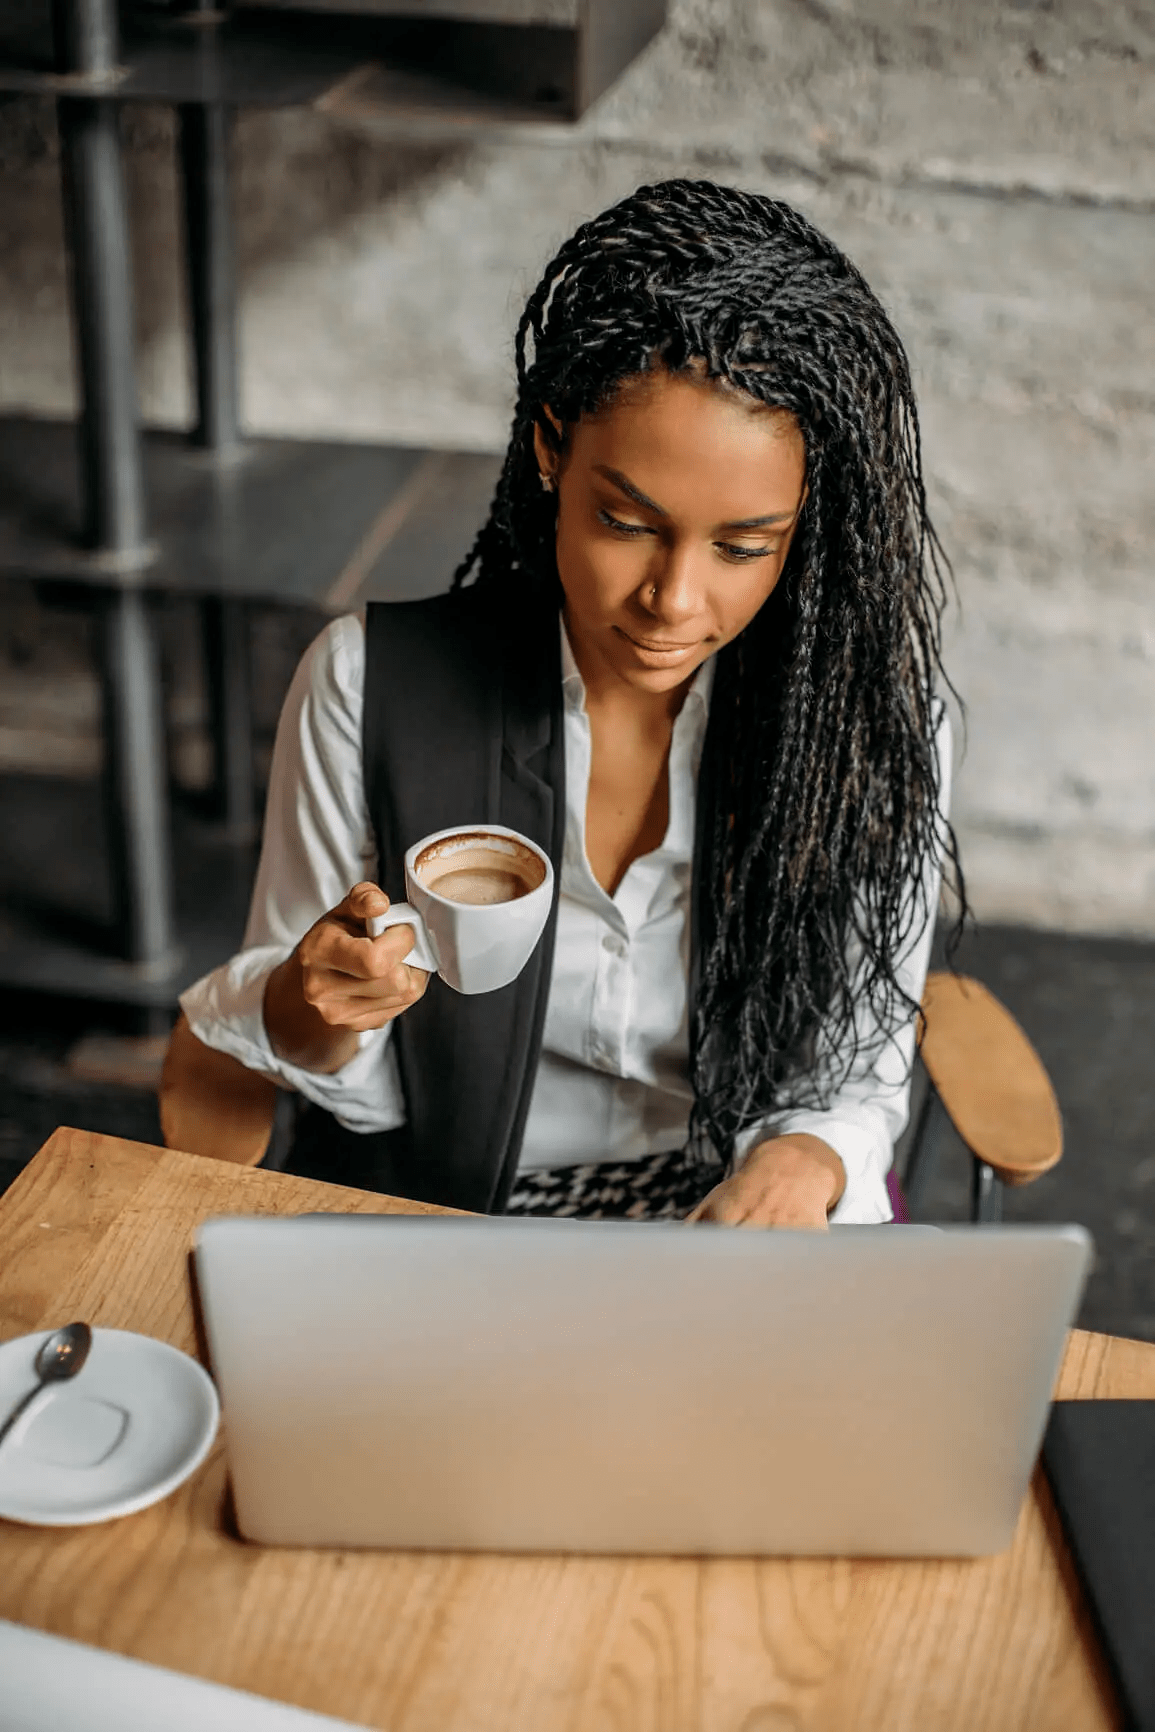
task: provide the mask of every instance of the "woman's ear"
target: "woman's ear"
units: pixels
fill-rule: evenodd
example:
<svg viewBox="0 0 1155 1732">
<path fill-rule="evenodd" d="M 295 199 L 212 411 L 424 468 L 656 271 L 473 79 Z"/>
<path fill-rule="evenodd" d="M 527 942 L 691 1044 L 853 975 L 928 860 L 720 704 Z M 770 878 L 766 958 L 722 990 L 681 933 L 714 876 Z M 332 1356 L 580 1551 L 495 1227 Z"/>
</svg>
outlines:
<svg viewBox="0 0 1155 1732">
<path fill-rule="evenodd" d="M 555 440 L 552 445 L 539 420 L 534 421 L 534 448 L 536 460 L 544 485 L 556 486 L 562 430 L 561 426 L 546 405 L 542 411 L 555 433 Z"/>
</svg>

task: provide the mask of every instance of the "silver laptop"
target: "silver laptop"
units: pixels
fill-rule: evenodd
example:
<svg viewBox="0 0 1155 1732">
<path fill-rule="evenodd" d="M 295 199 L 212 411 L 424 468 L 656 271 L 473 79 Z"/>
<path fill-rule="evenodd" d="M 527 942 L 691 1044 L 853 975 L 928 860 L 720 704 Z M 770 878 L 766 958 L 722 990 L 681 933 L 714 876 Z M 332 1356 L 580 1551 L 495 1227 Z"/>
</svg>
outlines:
<svg viewBox="0 0 1155 1732">
<path fill-rule="evenodd" d="M 200 1229 L 195 1262 L 214 1371 L 221 1391 L 238 1523 L 248 1539 L 282 1545 L 672 1554 L 955 1555 L 993 1553 L 1009 1544 L 1040 1443 L 1051 1392 L 1091 1254 L 1082 1228 L 842 1228 L 823 1234 L 666 1225 L 463 1218 L 319 1216 L 216 1219 Z"/>
</svg>

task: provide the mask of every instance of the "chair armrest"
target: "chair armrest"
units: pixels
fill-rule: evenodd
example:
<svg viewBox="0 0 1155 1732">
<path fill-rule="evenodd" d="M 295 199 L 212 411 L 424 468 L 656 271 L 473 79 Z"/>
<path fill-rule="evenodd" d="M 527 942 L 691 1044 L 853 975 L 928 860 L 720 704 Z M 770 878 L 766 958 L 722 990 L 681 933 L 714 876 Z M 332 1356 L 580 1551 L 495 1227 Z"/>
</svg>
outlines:
<svg viewBox="0 0 1155 1732">
<path fill-rule="evenodd" d="M 1027 1184 L 1055 1165 L 1062 1155 L 1062 1127 L 1058 1104 L 1044 1066 L 1023 1030 L 993 995 L 977 980 L 945 973 L 929 974 L 922 1003 L 926 1024 L 920 1050 L 929 1077 L 954 1126 L 975 1157 L 989 1165 L 1007 1185 Z"/>
<path fill-rule="evenodd" d="M 193 1033 L 182 1012 L 173 1029 L 165 1059 L 159 1091 L 160 1122 L 166 1147 L 254 1167 L 263 1158 L 272 1132 L 277 1088 L 272 1081 L 246 1068 L 235 1058 L 204 1045 Z"/>
</svg>

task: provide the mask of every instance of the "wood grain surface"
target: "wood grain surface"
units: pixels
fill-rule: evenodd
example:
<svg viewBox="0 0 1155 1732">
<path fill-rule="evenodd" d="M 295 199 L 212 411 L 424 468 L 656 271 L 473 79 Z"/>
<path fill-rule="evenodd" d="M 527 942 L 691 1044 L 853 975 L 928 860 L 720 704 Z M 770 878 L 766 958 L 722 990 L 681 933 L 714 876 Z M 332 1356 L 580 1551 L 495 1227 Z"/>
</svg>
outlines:
<svg viewBox="0 0 1155 1732">
<path fill-rule="evenodd" d="M 1045 1068 L 1025 1032 L 1001 1003 L 976 979 L 935 971 L 928 976 L 922 1002 L 926 1025 L 920 1049 L 926 1069 L 957 1131 L 974 1154 L 991 1165 L 1008 1185 L 1027 1184 L 1058 1163 L 1062 1152 L 1062 1123 L 1057 1101 Z"/>
<path fill-rule="evenodd" d="M 90 1529 L 41 1530 L 0 1522 L 0 1616 L 392 1732 L 778 1732 L 959 1728 L 959 1732 L 1104 1728 L 1119 1724 L 1044 1483 L 1038 1475 L 1009 1552 L 984 1561 L 610 1559 L 546 1556 L 318 1552 L 250 1547 L 231 1532 L 222 1437 L 204 1467 L 173 1497 L 143 1513 Z M 197 1353 L 187 1260 L 195 1224 L 217 1213 L 427 1212 L 417 1205 L 74 1131 L 58 1131 L 0 1203 L 0 1338 L 84 1317 L 94 1324 L 137 1329 Z M 1155 1346 L 1074 1333 L 1058 1389 L 1065 1396 L 1155 1396 Z"/>
</svg>

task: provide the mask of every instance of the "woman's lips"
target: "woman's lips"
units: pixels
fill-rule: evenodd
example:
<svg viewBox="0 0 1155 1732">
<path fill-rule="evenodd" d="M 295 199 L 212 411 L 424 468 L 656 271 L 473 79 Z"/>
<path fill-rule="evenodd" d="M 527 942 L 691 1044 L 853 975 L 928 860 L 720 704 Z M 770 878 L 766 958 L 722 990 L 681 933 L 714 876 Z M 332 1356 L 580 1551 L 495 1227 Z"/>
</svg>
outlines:
<svg viewBox="0 0 1155 1732">
<path fill-rule="evenodd" d="M 697 640 L 686 642 L 673 642 L 640 638 L 619 627 L 615 629 L 642 655 L 666 660 L 677 659 L 694 651 L 698 646 Z"/>
</svg>

